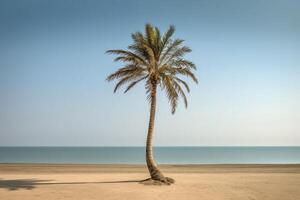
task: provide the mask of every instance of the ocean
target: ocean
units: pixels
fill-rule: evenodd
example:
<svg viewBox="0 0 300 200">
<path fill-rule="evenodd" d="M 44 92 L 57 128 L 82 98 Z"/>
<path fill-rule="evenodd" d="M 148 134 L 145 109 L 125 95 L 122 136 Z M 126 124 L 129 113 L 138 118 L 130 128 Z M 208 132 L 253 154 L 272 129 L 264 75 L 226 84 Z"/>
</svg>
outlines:
<svg viewBox="0 0 300 200">
<path fill-rule="evenodd" d="M 300 147 L 154 147 L 154 153 L 156 161 L 160 164 L 300 164 Z M 0 163 L 42 163 L 65 164 L 141 164 L 145 163 L 145 147 L 0 147 Z"/>
</svg>

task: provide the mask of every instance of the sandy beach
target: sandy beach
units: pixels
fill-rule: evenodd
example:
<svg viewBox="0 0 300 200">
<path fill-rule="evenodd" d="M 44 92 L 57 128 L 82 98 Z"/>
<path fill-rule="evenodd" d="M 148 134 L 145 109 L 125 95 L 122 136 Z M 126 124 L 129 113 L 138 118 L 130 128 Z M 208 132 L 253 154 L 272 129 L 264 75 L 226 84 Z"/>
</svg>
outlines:
<svg viewBox="0 0 300 200">
<path fill-rule="evenodd" d="M 151 186 L 139 184 L 139 181 L 148 177 L 146 166 L 140 165 L 66 165 L 44 164 L 0 164 L 0 199 L 11 200 L 21 199 L 25 200 L 44 199 L 103 199 L 107 200 L 118 199 L 142 199 L 146 200 L 151 199 L 177 199 L 236 200 L 244 199 L 255 200 L 295 200 L 300 198 L 300 165 L 166 165 L 160 166 L 166 175 L 176 179 L 176 184 L 169 186 Z"/>
</svg>

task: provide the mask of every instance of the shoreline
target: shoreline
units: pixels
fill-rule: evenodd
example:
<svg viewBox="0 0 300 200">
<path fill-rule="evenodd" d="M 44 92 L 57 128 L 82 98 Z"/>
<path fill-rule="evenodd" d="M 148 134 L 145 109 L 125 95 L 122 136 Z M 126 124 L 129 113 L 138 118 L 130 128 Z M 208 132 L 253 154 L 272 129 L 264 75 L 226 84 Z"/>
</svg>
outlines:
<svg viewBox="0 0 300 200">
<path fill-rule="evenodd" d="M 21 163 L 0 163 L 0 174 L 5 173 L 13 174 L 16 173 L 53 173 L 51 172 L 60 173 L 147 173 L 147 168 L 145 164 L 53 164 L 49 164 Z M 169 173 L 300 173 L 300 164 L 163 164 L 159 166 L 162 171 Z"/>
</svg>

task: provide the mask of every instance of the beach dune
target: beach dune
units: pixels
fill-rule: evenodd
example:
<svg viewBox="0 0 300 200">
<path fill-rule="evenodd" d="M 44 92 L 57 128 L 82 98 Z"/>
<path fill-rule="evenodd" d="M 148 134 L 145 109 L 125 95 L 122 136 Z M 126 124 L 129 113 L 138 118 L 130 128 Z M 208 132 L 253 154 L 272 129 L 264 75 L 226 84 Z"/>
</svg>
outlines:
<svg viewBox="0 0 300 200">
<path fill-rule="evenodd" d="M 147 170 L 144 165 L 97 165 L 33 164 L 0 164 L 0 199 L 10 200 L 14 200 L 18 199 L 27 200 L 41 199 L 45 200 L 56 199 L 100 199 L 108 200 L 117 199 L 134 199 L 145 200 L 162 199 L 167 200 L 176 199 L 180 199 L 231 200 L 239 200 L 243 199 L 256 200 L 295 200 L 300 199 L 300 165 L 208 165 L 162 165 L 161 169 L 165 172 L 167 176 L 173 177 L 176 181 L 175 185 L 167 186 L 140 185 L 139 181 L 148 178 Z"/>
</svg>

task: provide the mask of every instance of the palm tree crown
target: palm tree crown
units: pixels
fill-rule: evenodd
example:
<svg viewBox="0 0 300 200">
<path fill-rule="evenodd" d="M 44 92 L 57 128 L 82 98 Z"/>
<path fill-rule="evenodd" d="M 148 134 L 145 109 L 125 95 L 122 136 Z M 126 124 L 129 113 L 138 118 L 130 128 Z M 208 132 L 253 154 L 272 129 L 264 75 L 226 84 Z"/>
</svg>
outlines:
<svg viewBox="0 0 300 200">
<path fill-rule="evenodd" d="M 106 80 L 110 81 L 117 79 L 118 81 L 114 89 L 114 93 L 123 85 L 127 85 L 125 93 L 132 88 L 138 83 L 145 80 L 145 86 L 148 98 L 151 102 L 151 91 L 158 86 L 164 91 L 170 102 L 172 114 L 175 112 L 179 97 L 183 98 L 186 108 L 187 106 L 187 99 L 183 87 L 189 92 L 189 85 L 180 77 L 186 77 L 191 78 L 195 83 L 199 82 L 193 72 L 196 68 L 195 64 L 190 61 L 183 58 L 185 54 L 191 52 L 190 48 L 183 45 L 184 40 L 178 39 L 173 40 L 171 38 L 175 30 L 174 26 L 170 26 L 166 33 L 162 35 L 157 27 L 153 27 L 151 24 L 146 24 L 145 29 L 145 33 L 137 32 L 132 34 L 133 44 L 128 46 L 127 50 L 108 50 L 107 53 L 116 54 L 115 61 L 121 61 L 125 63 L 125 66 L 121 68 L 114 73 L 108 76 Z"/>
</svg>

